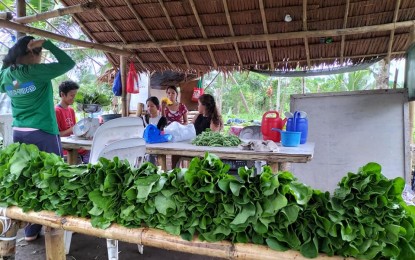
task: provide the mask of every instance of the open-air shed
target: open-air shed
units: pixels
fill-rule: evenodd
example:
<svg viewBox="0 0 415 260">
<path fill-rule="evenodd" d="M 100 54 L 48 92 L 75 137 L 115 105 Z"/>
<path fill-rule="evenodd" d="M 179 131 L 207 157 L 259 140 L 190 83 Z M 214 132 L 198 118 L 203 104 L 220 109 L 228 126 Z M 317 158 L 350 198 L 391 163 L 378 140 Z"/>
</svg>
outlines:
<svg viewBox="0 0 415 260">
<path fill-rule="evenodd" d="M 299 70 L 309 71 L 317 69 L 354 66 L 385 58 L 386 72 L 391 59 L 405 57 L 406 51 L 415 38 L 415 0 L 279 0 L 182 0 L 99 0 L 87 3 L 79 0 L 60 0 L 67 7 L 30 17 L 13 17 L 2 15 L 9 19 L 0 19 L 0 26 L 17 31 L 38 35 L 84 47 L 102 50 L 114 67 L 120 67 L 124 75 L 127 61 L 132 61 L 138 71 L 173 71 L 198 74 L 210 71 L 257 70 L 271 73 Z M 82 41 L 58 34 L 31 27 L 29 23 L 61 15 L 70 15 L 88 37 L 90 41 Z M 403 144 L 408 137 L 410 128 L 404 125 L 398 129 L 404 132 L 399 135 Z M 408 118 L 408 103 L 404 103 L 400 116 Z M 408 147 L 402 144 L 396 149 L 403 149 L 402 156 L 408 156 Z M 407 170 L 408 163 L 404 158 L 403 167 Z M 24 0 L 16 1 L 24 5 Z M 372 100 L 373 104 L 380 103 Z"/>
</svg>

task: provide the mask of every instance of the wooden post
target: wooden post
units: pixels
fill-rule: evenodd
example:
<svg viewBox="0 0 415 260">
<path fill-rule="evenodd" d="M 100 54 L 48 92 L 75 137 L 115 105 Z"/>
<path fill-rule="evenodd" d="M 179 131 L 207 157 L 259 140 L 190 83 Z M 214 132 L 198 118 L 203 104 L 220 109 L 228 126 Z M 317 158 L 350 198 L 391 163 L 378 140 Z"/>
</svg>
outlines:
<svg viewBox="0 0 415 260">
<path fill-rule="evenodd" d="M 8 257 L 12 257 L 15 255 L 16 249 L 16 236 L 18 231 L 20 227 L 18 222 L 14 220 L 12 220 L 8 218 L 8 221 L 11 221 L 11 225 L 9 229 L 5 234 L 0 241 L 0 259 L 3 259 Z M 0 220 L 4 223 L 4 219 Z M 4 228 L 4 225 L 1 226 Z"/>
<path fill-rule="evenodd" d="M 66 260 L 65 250 L 64 235 L 64 230 L 62 229 L 56 229 L 49 227 L 45 227 L 45 246 L 46 250 L 47 260 Z"/>
<path fill-rule="evenodd" d="M 415 109 L 415 103 L 412 101 L 410 101 L 409 104 L 409 113 L 410 139 L 410 144 L 413 144 L 414 142 L 413 137 L 413 133 Z M 409 38 L 409 42 L 408 47 L 411 46 L 412 43 L 415 43 L 415 25 L 411 27 Z M 413 166 L 411 162 L 411 168 L 412 170 Z M 412 160 L 410 161 L 412 162 Z"/>
<path fill-rule="evenodd" d="M 18 17 L 22 17 L 26 16 L 26 4 L 25 0 L 17 0 L 16 5 L 17 18 Z M 17 31 L 16 30 L 16 35 L 17 39 L 21 37 L 26 35 L 27 34 Z"/>
<path fill-rule="evenodd" d="M 121 56 L 120 59 L 120 69 L 122 85 L 122 94 L 121 98 L 122 112 L 122 116 L 124 117 L 128 116 L 127 101 L 126 85 L 127 75 L 127 67 L 126 65 L 127 61 L 127 57 L 123 56 Z"/>
</svg>

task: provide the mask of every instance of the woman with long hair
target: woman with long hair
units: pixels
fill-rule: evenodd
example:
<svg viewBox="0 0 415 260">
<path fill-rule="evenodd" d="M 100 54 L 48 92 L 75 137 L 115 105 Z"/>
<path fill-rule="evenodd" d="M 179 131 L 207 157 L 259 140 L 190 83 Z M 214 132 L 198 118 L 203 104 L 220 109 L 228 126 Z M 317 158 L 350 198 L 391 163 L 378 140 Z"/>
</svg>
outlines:
<svg viewBox="0 0 415 260">
<path fill-rule="evenodd" d="M 143 119 L 144 119 L 145 125 L 153 124 L 154 125 L 161 131 L 163 131 L 167 124 L 167 119 L 159 113 L 160 107 L 160 103 L 158 98 L 154 96 L 150 96 L 146 101 L 147 108 L 147 112 Z"/>
<path fill-rule="evenodd" d="M 217 109 L 215 100 L 212 95 L 208 94 L 204 94 L 199 97 L 198 102 L 198 109 L 199 115 L 194 117 L 192 121 L 195 127 L 196 135 L 198 135 L 204 131 L 209 128 L 213 131 L 220 131 L 223 127 L 223 123 L 222 118 Z"/>
<path fill-rule="evenodd" d="M 7 93 L 11 100 L 12 105 L 13 127 L 13 141 L 23 143 L 36 145 L 42 151 L 56 154 L 62 156 L 62 150 L 57 121 L 55 113 L 54 105 L 52 84 L 51 80 L 69 71 L 75 66 L 75 62 L 63 51 L 47 40 L 40 39 L 36 40 L 31 36 L 25 36 L 18 39 L 14 46 L 9 49 L 8 53 L 3 60 L 3 64 L 0 73 L 0 92 Z M 30 241 L 35 240 L 38 236 L 42 226 L 37 224 L 30 224 L 25 229 L 25 237 L 26 241 Z M 41 58 L 42 48 L 49 50 L 56 57 L 57 62 L 45 64 L 41 62 Z"/>
</svg>

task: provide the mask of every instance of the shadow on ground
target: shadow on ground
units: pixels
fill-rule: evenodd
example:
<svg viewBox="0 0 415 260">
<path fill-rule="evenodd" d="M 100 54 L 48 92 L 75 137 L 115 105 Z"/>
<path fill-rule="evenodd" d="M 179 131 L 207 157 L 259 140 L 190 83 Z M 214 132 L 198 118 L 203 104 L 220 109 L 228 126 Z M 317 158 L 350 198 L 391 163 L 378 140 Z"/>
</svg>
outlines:
<svg viewBox="0 0 415 260">
<path fill-rule="evenodd" d="M 143 256 L 138 251 L 137 245 L 123 242 L 119 242 L 119 260 L 131 260 L 135 259 L 146 260 L 208 260 L 219 260 L 219 258 L 195 255 L 145 246 Z M 108 260 L 107 254 L 106 241 L 105 239 L 74 233 L 72 239 L 70 253 L 67 255 L 66 260 Z M 15 260 L 46 260 L 46 254 L 44 244 L 44 235 L 40 236 L 37 240 L 29 243 L 24 241 L 23 234 L 24 236 L 23 230 L 19 230 L 17 238 Z"/>
</svg>

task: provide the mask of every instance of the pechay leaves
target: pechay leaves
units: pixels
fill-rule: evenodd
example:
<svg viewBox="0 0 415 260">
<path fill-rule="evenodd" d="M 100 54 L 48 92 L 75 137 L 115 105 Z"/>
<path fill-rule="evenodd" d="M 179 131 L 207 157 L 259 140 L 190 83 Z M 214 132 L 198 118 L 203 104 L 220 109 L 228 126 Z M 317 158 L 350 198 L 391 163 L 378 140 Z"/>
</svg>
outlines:
<svg viewBox="0 0 415 260">
<path fill-rule="evenodd" d="M 361 168 L 357 174 L 349 173 L 342 179 L 332 196 L 328 193 L 315 190 L 297 181 L 293 174 L 285 171 L 274 174 L 269 166 L 264 166 L 261 175 L 256 175 L 253 169 L 239 168 L 237 177 L 228 173 L 230 166 L 224 163 L 215 155 L 206 153 L 204 158 L 193 158 L 188 169 L 174 169 L 165 173 L 151 163 L 144 163 L 139 169 L 131 169 L 127 161 L 100 159 L 97 164 L 69 166 L 58 156 L 41 152 L 33 145 L 13 144 L 0 151 L 0 197 L 2 206 L 17 205 L 25 211 L 51 210 L 60 215 L 70 215 L 90 218 L 93 227 L 106 228 L 115 222 L 128 227 L 146 226 L 161 229 L 190 241 L 196 236 L 210 242 L 224 240 L 245 243 L 265 244 L 275 250 L 283 251 L 291 248 L 300 251 L 302 255 L 312 258 L 321 253 L 366 259 L 415 259 L 415 207 L 406 205 L 401 196 L 405 183 L 400 177 L 390 180 L 382 176 L 380 164 L 370 163 Z"/>
</svg>

